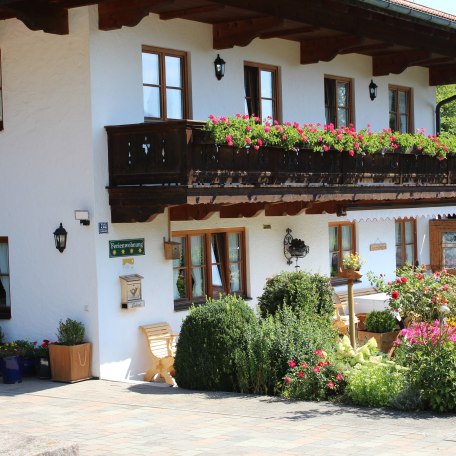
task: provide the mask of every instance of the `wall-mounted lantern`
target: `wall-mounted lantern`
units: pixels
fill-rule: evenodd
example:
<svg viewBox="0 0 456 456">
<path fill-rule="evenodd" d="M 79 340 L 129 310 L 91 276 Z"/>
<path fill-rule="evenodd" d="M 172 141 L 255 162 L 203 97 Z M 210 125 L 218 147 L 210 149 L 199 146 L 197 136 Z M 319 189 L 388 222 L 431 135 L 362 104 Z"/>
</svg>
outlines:
<svg viewBox="0 0 456 456">
<path fill-rule="evenodd" d="M 60 225 L 53 233 L 55 242 L 55 246 L 61 253 L 65 250 L 66 246 L 67 238 L 67 232 L 64 228 L 61 222 Z"/>
<path fill-rule="evenodd" d="M 298 238 L 294 238 L 291 234 L 292 230 L 288 228 L 286 230 L 286 234 L 284 238 L 284 255 L 287 260 L 287 264 L 290 265 L 292 264 L 294 258 L 296 262 L 295 268 L 299 270 L 298 261 L 300 258 L 304 258 L 309 252 L 309 246 L 306 245 L 304 241 Z"/>
<path fill-rule="evenodd" d="M 377 96 L 377 90 L 378 86 L 371 80 L 370 84 L 369 85 L 369 95 L 371 100 L 374 101 Z"/>
<path fill-rule="evenodd" d="M 220 80 L 224 77 L 225 73 L 225 66 L 226 62 L 221 58 L 219 54 L 217 54 L 217 58 L 214 61 L 215 73 L 216 79 Z"/>
</svg>

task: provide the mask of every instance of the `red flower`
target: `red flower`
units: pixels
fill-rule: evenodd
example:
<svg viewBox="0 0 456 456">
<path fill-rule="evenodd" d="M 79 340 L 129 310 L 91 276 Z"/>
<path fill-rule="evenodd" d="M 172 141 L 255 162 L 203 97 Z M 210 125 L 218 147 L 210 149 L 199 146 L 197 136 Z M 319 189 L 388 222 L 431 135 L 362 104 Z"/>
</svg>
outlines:
<svg viewBox="0 0 456 456">
<path fill-rule="evenodd" d="M 327 386 L 332 389 L 334 388 L 335 384 L 331 381 L 327 383 Z"/>
<path fill-rule="evenodd" d="M 316 366 L 313 368 L 313 370 L 315 373 L 319 373 L 320 372 L 320 368 Z"/>
<path fill-rule="evenodd" d="M 399 292 L 397 291 L 393 291 L 391 294 L 392 299 L 393 299 L 397 300 L 399 297 Z"/>
<path fill-rule="evenodd" d="M 402 283 L 407 283 L 408 280 L 407 277 L 403 277 L 400 279 Z"/>
<path fill-rule="evenodd" d="M 304 372 L 300 371 L 298 374 L 298 377 L 303 378 L 305 376 Z"/>
<path fill-rule="evenodd" d="M 343 379 L 343 377 L 341 373 L 338 373 L 336 377 L 336 378 L 338 381 L 342 381 Z"/>
<path fill-rule="evenodd" d="M 325 358 L 325 355 L 321 349 L 318 349 L 314 351 L 314 354 L 319 356 L 323 358 Z"/>
<path fill-rule="evenodd" d="M 304 362 L 300 365 L 305 369 L 308 368 L 308 364 Z"/>
<path fill-rule="evenodd" d="M 293 360 L 291 360 L 288 362 L 289 366 L 290 367 L 294 367 L 296 366 L 296 362 Z"/>
<path fill-rule="evenodd" d="M 324 363 L 323 362 L 319 362 L 317 365 L 319 366 L 317 367 L 323 367 L 324 365 Z"/>
<path fill-rule="evenodd" d="M 286 383 L 290 383 L 291 381 L 290 377 L 285 377 L 284 380 Z"/>
</svg>

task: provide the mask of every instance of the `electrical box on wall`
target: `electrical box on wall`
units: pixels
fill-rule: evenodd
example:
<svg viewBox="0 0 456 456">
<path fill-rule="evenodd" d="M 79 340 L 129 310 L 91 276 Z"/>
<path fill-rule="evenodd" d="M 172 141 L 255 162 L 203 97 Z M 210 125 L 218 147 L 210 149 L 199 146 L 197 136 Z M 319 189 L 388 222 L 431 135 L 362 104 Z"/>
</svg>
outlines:
<svg viewBox="0 0 456 456">
<path fill-rule="evenodd" d="M 141 281 L 143 277 L 137 274 L 132 274 L 119 277 L 121 285 L 121 307 L 125 309 L 135 308 L 140 307 L 144 307 L 145 303 L 142 299 L 142 285 Z"/>
</svg>

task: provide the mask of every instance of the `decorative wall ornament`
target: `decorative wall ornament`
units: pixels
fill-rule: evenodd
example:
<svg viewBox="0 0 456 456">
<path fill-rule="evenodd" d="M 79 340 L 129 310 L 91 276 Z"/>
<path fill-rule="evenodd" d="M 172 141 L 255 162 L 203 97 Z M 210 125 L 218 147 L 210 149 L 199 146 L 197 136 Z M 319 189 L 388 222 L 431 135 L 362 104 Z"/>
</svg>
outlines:
<svg viewBox="0 0 456 456">
<path fill-rule="evenodd" d="M 290 265 L 293 263 L 293 257 L 296 263 L 295 267 L 297 270 L 299 269 L 298 260 L 305 257 L 309 252 L 309 246 L 306 245 L 304 241 L 298 238 L 294 238 L 291 234 L 292 230 L 289 228 L 286 229 L 286 234 L 284 237 L 284 255 L 287 260 L 287 264 Z"/>
</svg>

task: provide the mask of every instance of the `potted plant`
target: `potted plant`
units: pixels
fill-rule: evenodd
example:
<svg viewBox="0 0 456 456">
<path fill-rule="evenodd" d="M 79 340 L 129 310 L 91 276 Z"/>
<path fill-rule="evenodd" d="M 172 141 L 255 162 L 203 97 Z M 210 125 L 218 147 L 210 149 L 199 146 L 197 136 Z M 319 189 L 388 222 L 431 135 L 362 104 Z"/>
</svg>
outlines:
<svg viewBox="0 0 456 456">
<path fill-rule="evenodd" d="M 290 243 L 288 247 L 288 250 L 289 254 L 293 257 L 299 257 L 297 258 L 303 257 L 307 254 L 306 250 L 308 250 L 308 246 L 306 245 L 304 241 L 298 238 L 293 238 Z"/>
<path fill-rule="evenodd" d="M 343 267 L 340 271 L 338 275 L 344 278 L 355 280 L 359 279 L 363 276 L 360 270 L 365 261 L 365 260 L 360 257 L 358 253 L 354 253 L 346 254 L 343 258 L 342 263 Z"/>
<path fill-rule="evenodd" d="M 7 384 L 20 383 L 22 382 L 22 374 L 20 362 L 20 347 L 14 342 L 11 342 L 0 345 L 0 371 L 3 377 L 3 383 Z"/>
<path fill-rule="evenodd" d="M 380 350 L 386 353 L 390 350 L 399 333 L 397 326 L 397 321 L 389 310 L 385 310 L 381 311 L 372 311 L 367 315 L 364 323 L 365 327 L 364 331 L 358 330 L 358 340 L 361 342 L 368 340 L 373 337 L 377 341 L 378 347 Z"/>
<path fill-rule="evenodd" d="M 24 376 L 31 376 L 35 374 L 35 357 L 34 348 L 35 348 L 33 343 L 26 340 L 16 340 L 15 343 L 19 347 L 20 353 L 20 364 L 23 377 Z"/>
<path fill-rule="evenodd" d="M 90 372 L 91 366 L 91 343 L 84 343 L 84 339 L 85 329 L 83 323 L 68 318 L 67 320 L 59 322 L 58 333 L 58 344 L 48 344 L 52 377 L 53 381 L 70 382 L 74 382 L 84 380 L 91 378 Z"/>
<path fill-rule="evenodd" d="M 34 342 L 34 349 L 36 370 L 37 374 L 40 379 L 47 379 L 51 378 L 51 373 L 49 355 L 49 346 L 51 343 L 49 340 L 45 339 L 39 346 L 37 342 Z"/>
</svg>

